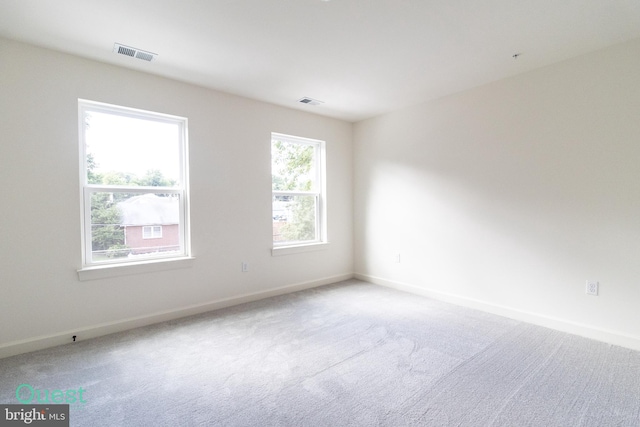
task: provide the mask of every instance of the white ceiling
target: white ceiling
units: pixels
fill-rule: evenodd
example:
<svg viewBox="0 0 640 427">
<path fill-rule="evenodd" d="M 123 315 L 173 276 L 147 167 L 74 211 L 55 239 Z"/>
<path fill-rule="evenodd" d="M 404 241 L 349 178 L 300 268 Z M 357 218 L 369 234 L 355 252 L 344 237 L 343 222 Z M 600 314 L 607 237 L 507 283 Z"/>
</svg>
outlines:
<svg viewBox="0 0 640 427">
<path fill-rule="evenodd" d="M 640 0 L 219 0 L 0 0 L 0 36 L 185 81 L 235 94 L 350 121 L 356 121 L 521 73 L 640 36 Z M 151 63 L 112 53 L 114 42 L 157 53 L 158 59 Z M 303 105 L 296 101 L 305 96 L 324 101 L 320 106 Z M 522 53 L 518 59 L 511 58 L 514 53 Z"/>
</svg>

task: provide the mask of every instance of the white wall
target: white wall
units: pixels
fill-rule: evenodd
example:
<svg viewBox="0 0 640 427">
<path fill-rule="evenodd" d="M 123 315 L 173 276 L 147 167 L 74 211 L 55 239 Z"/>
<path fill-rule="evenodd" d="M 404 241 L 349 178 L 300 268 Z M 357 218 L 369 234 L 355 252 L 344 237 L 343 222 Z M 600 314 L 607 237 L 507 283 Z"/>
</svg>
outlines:
<svg viewBox="0 0 640 427">
<path fill-rule="evenodd" d="M 640 297 L 640 40 L 636 40 L 459 94 L 358 123 L 354 129 L 356 272 L 361 278 L 640 349 L 640 326 L 638 306 Z M 585 295 L 585 280 L 600 281 L 599 297 Z M 395 254 L 401 253 L 400 263 L 395 262 Z"/>
<path fill-rule="evenodd" d="M 72 332 L 82 338 L 276 293 L 351 277 L 353 269 L 352 190 L 352 124 L 241 98 L 162 78 L 0 39 L 0 182 L 2 186 L 0 217 L 0 356 L 70 341 Z M 196 259 L 191 268 L 79 282 L 76 271 L 81 265 L 77 98 L 82 98 L 187 117 L 189 121 L 191 189 L 192 248 Z M 271 131 L 325 140 L 327 149 L 329 248 L 323 251 L 271 257 L 270 137 Z M 250 273 L 241 273 L 241 261 L 249 262 Z"/>
</svg>

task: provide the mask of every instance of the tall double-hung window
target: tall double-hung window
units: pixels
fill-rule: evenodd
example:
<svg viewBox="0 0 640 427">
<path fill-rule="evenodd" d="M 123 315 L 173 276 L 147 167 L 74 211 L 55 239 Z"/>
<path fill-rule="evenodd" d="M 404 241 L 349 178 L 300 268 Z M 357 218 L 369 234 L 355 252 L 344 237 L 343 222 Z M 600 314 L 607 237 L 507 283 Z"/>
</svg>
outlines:
<svg viewBox="0 0 640 427">
<path fill-rule="evenodd" d="M 274 247 L 295 246 L 326 242 L 326 222 L 325 181 L 324 177 L 325 163 L 325 145 L 323 141 L 273 133 L 271 145 L 273 240 Z"/>
<path fill-rule="evenodd" d="M 152 260 L 183 258 L 190 256 L 189 245 L 187 119 L 180 117 L 83 100 L 79 100 L 79 119 L 82 213 L 83 268 L 102 265 L 131 263 Z"/>
</svg>

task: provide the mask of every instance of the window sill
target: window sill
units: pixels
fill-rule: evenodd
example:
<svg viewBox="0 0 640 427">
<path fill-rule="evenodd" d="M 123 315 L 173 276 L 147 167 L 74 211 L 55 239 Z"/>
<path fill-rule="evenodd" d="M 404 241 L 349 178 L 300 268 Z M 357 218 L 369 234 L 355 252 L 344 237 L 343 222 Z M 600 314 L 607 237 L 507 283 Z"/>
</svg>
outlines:
<svg viewBox="0 0 640 427">
<path fill-rule="evenodd" d="M 272 256 L 277 256 L 308 252 L 324 250 L 328 249 L 329 243 L 327 242 L 321 242 L 317 243 L 307 244 L 291 246 L 286 246 L 274 247 L 272 250 Z"/>
<path fill-rule="evenodd" d="M 151 260 L 121 264 L 115 264 L 87 267 L 77 270 L 79 281 L 86 281 L 137 274 L 185 268 L 189 268 L 193 266 L 194 257 L 185 257 L 181 258 L 174 258 L 155 260 Z"/>
</svg>

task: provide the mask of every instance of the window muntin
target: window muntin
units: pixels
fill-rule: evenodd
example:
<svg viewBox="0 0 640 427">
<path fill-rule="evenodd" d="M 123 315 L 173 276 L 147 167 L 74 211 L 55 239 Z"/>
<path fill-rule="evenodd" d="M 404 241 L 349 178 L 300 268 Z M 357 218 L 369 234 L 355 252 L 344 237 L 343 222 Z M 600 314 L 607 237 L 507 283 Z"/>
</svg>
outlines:
<svg viewBox="0 0 640 427">
<path fill-rule="evenodd" d="M 318 243 L 326 240 L 326 227 L 324 203 L 324 141 L 315 140 L 273 133 L 271 146 L 273 243 L 274 247 Z"/>
<path fill-rule="evenodd" d="M 107 264 L 120 264 L 149 259 L 186 257 L 190 255 L 188 233 L 187 119 L 179 117 L 82 100 L 79 100 L 79 112 L 83 226 L 83 267 Z M 153 244 L 143 244 L 145 227 L 150 227 L 150 238 L 157 239 Z"/>
</svg>

